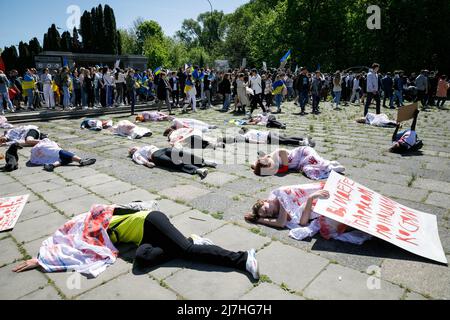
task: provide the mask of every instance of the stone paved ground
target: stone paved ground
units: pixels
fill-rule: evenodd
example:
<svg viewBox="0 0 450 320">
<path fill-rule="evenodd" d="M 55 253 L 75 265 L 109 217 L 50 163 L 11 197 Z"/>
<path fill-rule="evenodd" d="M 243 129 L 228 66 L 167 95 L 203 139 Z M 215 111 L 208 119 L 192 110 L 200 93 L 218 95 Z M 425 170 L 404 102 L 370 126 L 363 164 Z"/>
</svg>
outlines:
<svg viewBox="0 0 450 320">
<path fill-rule="evenodd" d="M 136 142 L 110 135 L 106 132 L 97 133 L 79 130 L 79 120 L 63 120 L 37 124 L 62 146 L 80 154 L 98 157 L 97 164 L 88 168 L 66 167 L 49 174 L 41 169 L 24 167 L 31 150 L 21 150 L 21 169 L 11 174 L 0 173 L 1 196 L 30 193 L 30 199 L 13 232 L 0 234 L 0 299 L 308 299 L 450 299 L 450 268 L 420 258 L 382 241 L 372 240 L 360 247 L 316 237 L 309 241 L 298 242 L 288 237 L 288 232 L 247 224 L 242 217 L 257 198 L 266 197 L 272 189 L 284 185 L 307 183 L 307 179 L 299 174 L 280 177 L 259 178 L 250 173 L 249 162 L 256 158 L 257 146 L 228 145 L 225 151 L 218 151 L 215 156 L 222 159 L 228 155 L 229 161 L 212 171 L 206 180 L 180 173 L 172 173 L 159 169 L 147 169 L 133 164 L 127 157 L 127 147 L 150 143 L 163 147 L 167 145 L 162 135 L 167 123 L 146 123 L 154 132 L 153 137 Z M 256 248 L 263 276 L 258 284 L 241 272 L 175 260 L 155 270 L 132 270 L 133 247 L 121 247 L 121 258 L 95 280 L 78 279 L 67 273 L 45 274 L 35 271 L 17 275 L 10 271 L 15 263 L 36 254 L 42 241 L 69 218 L 86 211 L 95 203 L 123 203 L 135 200 L 149 200 L 158 199 L 162 210 L 170 215 L 175 225 L 188 235 L 194 232 L 208 237 L 218 244 L 234 250 Z M 449 111 L 421 112 L 417 130 L 426 144 L 422 156 L 404 157 L 387 153 L 393 129 L 375 128 L 357 124 L 353 121 L 362 114 L 361 107 L 352 106 L 338 112 L 324 104 L 321 116 L 298 117 L 294 104 L 286 104 L 285 112 L 279 118 L 288 124 L 287 134 L 298 135 L 310 134 L 316 139 L 318 151 L 326 158 L 338 160 L 346 166 L 348 175 L 353 179 L 408 206 L 437 215 L 441 240 L 446 254 L 450 258 L 449 209 L 450 178 Z M 233 117 L 214 110 L 196 113 L 196 118 L 236 131 L 236 127 L 224 124 L 224 120 Z M 375 279 L 380 281 L 380 289 L 369 290 L 366 283 L 374 265 L 381 268 Z M 206 151 L 206 157 L 213 158 L 213 151 Z M 392 116 L 391 110 L 383 110 Z M 240 161 L 234 164 L 233 157 Z"/>
</svg>

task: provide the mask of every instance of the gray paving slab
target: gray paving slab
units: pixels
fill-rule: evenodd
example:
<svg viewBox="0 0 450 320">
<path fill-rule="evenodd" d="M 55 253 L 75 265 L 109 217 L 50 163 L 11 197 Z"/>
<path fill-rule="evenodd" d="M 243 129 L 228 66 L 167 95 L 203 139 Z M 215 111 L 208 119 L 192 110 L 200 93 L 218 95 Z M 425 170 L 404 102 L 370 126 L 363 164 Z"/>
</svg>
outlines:
<svg viewBox="0 0 450 320">
<path fill-rule="evenodd" d="M 113 203 L 118 204 L 127 204 L 134 201 L 150 201 L 155 200 L 159 198 L 159 196 L 148 192 L 148 191 L 141 189 L 136 189 L 138 190 L 134 190 L 117 195 L 109 198 Z"/>
<path fill-rule="evenodd" d="M 76 184 L 77 184 L 83 187 L 90 187 L 102 184 L 109 183 L 116 180 L 115 178 L 105 174 L 96 174 L 98 175 L 89 176 L 81 178 L 76 180 Z"/>
<path fill-rule="evenodd" d="M 40 238 L 44 236 L 53 234 L 56 230 L 64 224 L 67 220 L 66 218 L 58 213 L 53 213 L 45 215 L 16 224 L 14 229 L 10 234 L 20 243 L 25 242 L 29 242 Z"/>
<path fill-rule="evenodd" d="M 196 198 L 203 196 L 211 192 L 207 189 L 203 189 L 195 187 L 188 185 L 181 185 L 183 186 L 178 186 L 176 187 L 163 190 L 159 193 L 173 200 L 191 201 L 195 199 Z"/>
<path fill-rule="evenodd" d="M 111 204 L 112 202 L 91 194 L 87 194 L 87 195 L 56 203 L 54 205 L 57 209 L 63 212 L 66 216 L 71 217 L 84 213 L 89 211 L 93 204 Z"/>
<path fill-rule="evenodd" d="M 43 288 L 39 289 L 20 298 L 20 300 L 29 300 L 27 301 L 34 300 L 61 300 L 62 298 L 58 293 L 51 285 L 48 285 Z"/>
<path fill-rule="evenodd" d="M 78 297 L 79 300 L 176 300 L 177 298 L 176 294 L 169 290 L 159 285 L 159 283 L 152 279 L 147 275 L 138 276 L 128 273 L 128 274 L 121 276 L 110 281 L 105 284 L 94 289 Z M 124 290 L 124 288 L 133 288 L 130 290 Z"/>
<path fill-rule="evenodd" d="M 129 191 L 135 188 L 134 187 L 134 186 L 128 183 L 127 183 L 120 181 L 115 181 L 107 183 L 93 186 L 89 188 L 91 191 L 99 195 L 104 197 L 108 197 Z"/>
<path fill-rule="evenodd" d="M 73 185 L 73 186 L 63 188 L 47 192 L 43 192 L 35 191 L 40 194 L 44 200 L 50 203 L 57 203 L 77 198 L 81 196 L 89 194 L 87 190 L 78 186 Z"/>
<path fill-rule="evenodd" d="M 268 283 L 262 283 L 240 298 L 239 300 L 259 301 L 270 300 L 281 300 L 285 301 L 290 300 L 305 300 L 303 297 L 289 292 L 280 288 L 280 286 Z"/>
<path fill-rule="evenodd" d="M 426 261 L 416 261 L 392 259 L 387 259 L 382 263 L 381 278 L 396 284 L 401 285 L 415 292 L 437 299 L 448 299 L 450 296 L 450 286 L 442 284 L 450 284 L 450 274 L 448 266 L 441 265 Z M 448 255 L 446 259 L 450 259 Z"/>
<path fill-rule="evenodd" d="M 249 290 L 253 285 L 248 276 L 244 274 L 231 269 L 205 265 L 199 265 L 194 269 L 186 269 L 176 273 L 165 280 L 169 287 L 177 292 L 186 299 L 191 300 L 222 300 L 237 299 Z"/>
<path fill-rule="evenodd" d="M 47 280 L 43 274 L 38 271 L 31 271 L 23 273 L 15 273 L 11 271 L 12 266 L 7 266 L 0 269 L 0 300 L 14 300 L 24 296 L 27 294 L 47 285 Z"/>
<path fill-rule="evenodd" d="M 211 172 L 203 182 L 204 183 L 219 187 L 227 183 L 238 179 L 238 177 L 228 174 L 220 172 L 213 172 L 212 174 Z"/>
<path fill-rule="evenodd" d="M 397 300 L 401 298 L 404 292 L 404 289 L 375 277 L 341 266 L 334 264 L 330 264 L 327 268 L 318 275 L 308 286 L 304 291 L 304 296 L 308 298 L 326 300 Z"/>
<path fill-rule="evenodd" d="M 447 204 L 450 198 L 450 196 L 448 193 L 432 192 L 428 197 L 426 201 L 425 202 L 426 204 L 430 204 L 438 207 L 442 207 L 447 209 L 449 208 Z"/>
<path fill-rule="evenodd" d="M 196 234 L 202 236 L 220 227 L 226 223 L 222 221 L 215 219 L 209 215 L 200 212 L 196 210 L 191 210 L 175 217 L 171 221 L 175 227 L 177 227 L 186 237 L 190 237 L 191 234 Z"/>
<path fill-rule="evenodd" d="M 170 217 L 174 217 L 183 213 L 191 210 L 191 208 L 187 206 L 183 205 L 167 199 L 161 199 L 163 200 L 158 200 L 158 205 L 161 211 Z"/>
<path fill-rule="evenodd" d="M 45 201 L 41 200 L 37 200 L 39 201 L 34 201 L 26 204 L 19 218 L 18 222 L 20 222 L 24 221 L 45 215 L 46 215 L 55 211 L 55 209 L 48 205 Z"/>
<path fill-rule="evenodd" d="M 263 248 L 267 244 L 271 242 L 271 238 L 263 237 L 251 232 L 248 229 L 230 224 L 228 224 L 212 232 L 207 234 L 206 237 L 211 240 L 216 244 L 228 250 L 235 251 L 246 251 L 252 249 L 258 250 Z"/>
<path fill-rule="evenodd" d="M 105 271 L 96 278 L 92 279 L 87 279 L 86 277 L 79 274 L 70 272 L 54 273 L 48 274 L 48 276 L 65 296 L 69 299 L 71 299 L 100 285 L 123 274 L 130 272 L 132 265 L 119 258 L 113 265 L 108 267 Z"/>
<path fill-rule="evenodd" d="M 82 178 L 88 176 L 96 175 L 98 172 L 95 170 L 91 168 L 83 168 L 68 167 L 64 168 L 58 168 L 58 174 L 62 176 L 63 178 L 71 180 L 74 180 Z"/>
<path fill-rule="evenodd" d="M 257 253 L 257 258 L 260 265 L 260 270 L 261 274 L 267 275 L 271 280 L 278 284 L 286 284 L 291 289 L 300 292 L 320 273 L 329 262 L 328 260 L 292 247 L 275 241 L 273 242 L 267 247 Z"/>
<path fill-rule="evenodd" d="M 5 238 L 7 239 L 0 240 L 0 246 L 1 250 L 0 259 L 0 266 L 2 266 L 10 264 L 14 262 L 23 258 L 15 242 L 10 238 Z"/>
</svg>

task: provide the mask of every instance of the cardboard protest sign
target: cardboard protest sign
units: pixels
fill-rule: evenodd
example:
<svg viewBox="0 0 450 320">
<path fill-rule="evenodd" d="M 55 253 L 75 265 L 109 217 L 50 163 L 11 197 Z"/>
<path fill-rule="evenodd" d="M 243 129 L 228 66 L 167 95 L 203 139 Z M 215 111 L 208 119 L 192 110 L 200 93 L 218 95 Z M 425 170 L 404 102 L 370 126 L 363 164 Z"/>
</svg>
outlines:
<svg viewBox="0 0 450 320">
<path fill-rule="evenodd" d="M 409 120 L 414 118 L 415 112 L 417 109 L 418 111 L 418 103 L 414 103 L 414 104 L 409 105 L 399 108 L 397 119 L 397 122 L 401 123 L 401 122 Z"/>
<path fill-rule="evenodd" d="M 21 196 L 3 198 L 0 198 L 0 232 L 8 231 L 13 229 L 24 207 L 28 200 L 29 195 L 25 195 Z"/>
<path fill-rule="evenodd" d="M 357 183 L 346 177 L 332 172 L 326 184 L 324 190 L 330 191 L 330 198 L 326 200 L 319 200 L 313 210 L 319 214 L 389 242 L 414 254 L 443 263 L 448 263 L 439 237 L 436 216 L 415 210 L 402 205 Z"/>
</svg>

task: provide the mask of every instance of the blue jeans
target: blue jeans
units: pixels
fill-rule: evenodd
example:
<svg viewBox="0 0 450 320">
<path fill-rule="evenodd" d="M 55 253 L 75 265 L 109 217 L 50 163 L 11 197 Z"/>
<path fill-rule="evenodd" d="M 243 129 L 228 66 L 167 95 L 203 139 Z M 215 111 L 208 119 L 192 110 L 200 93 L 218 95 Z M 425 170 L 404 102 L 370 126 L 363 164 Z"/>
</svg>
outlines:
<svg viewBox="0 0 450 320">
<path fill-rule="evenodd" d="M 223 110 L 224 110 L 228 111 L 231 103 L 231 96 L 230 94 L 226 94 L 224 95 L 224 99 Z"/>
<path fill-rule="evenodd" d="M 28 107 L 33 107 L 33 89 L 27 89 L 27 101 Z"/>
<path fill-rule="evenodd" d="M 277 94 L 276 96 L 275 94 L 275 104 L 280 112 L 281 109 L 281 105 L 283 97 L 281 94 Z"/>
<path fill-rule="evenodd" d="M 341 96 L 342 92 L 340 91 L 335 91 L 334 94 L 334 104 L 335 102 L 337 107 L 338 106 L 340 105 Z"/>
<path fill-rule="evenodd" d="M 83 107 L 87 105 L 87 94 L 84 88 L 81 88 L 81 97 L 82 105 Z"/>
<path fill-rule="evenodd" d="M 300 94 L 299 100 L 301 111 L 304 112 L 305 110 L 306 105 L 308 101 L 308 92 L 306 91 L 301 91 Z"/>
<path fill-rule="evenodd" d="M 13 105 L 9 97 L 9 93 L 7 92 L 0 92 L 0 111 L 3 111 L 3 100 L 5 100 L 7 104 L 7 107 L 11 109 L 11 110 L 15 110 L 14 109 Z"/>
<path fill-rule="evenodd" d="M 69 88 L 64 86 L 63 88 L 63 92 L 64 96 L 63 103 L 64 108 L 65 108 L 69 107 L 70 103 L 70 95 Z"/>
<path fill-rule="evenodd" d="M 401 90 L 395 90 L 394 93 L 394 100 L 397 100 L 399 105 L 400 106 L 404 106 L 403 99 L 403 94 Z"/>
</svg>

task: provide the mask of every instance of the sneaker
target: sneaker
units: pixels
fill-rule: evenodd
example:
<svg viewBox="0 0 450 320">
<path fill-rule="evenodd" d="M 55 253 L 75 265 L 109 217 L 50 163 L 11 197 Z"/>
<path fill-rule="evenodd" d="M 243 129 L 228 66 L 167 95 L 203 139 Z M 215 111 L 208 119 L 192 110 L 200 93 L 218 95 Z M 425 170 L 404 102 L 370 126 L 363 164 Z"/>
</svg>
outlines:
<svg viewBox="0 0 450 320">
<path fill-rule="evenodd" d="M 255 280 L 259 280 L 260 276 L 259 271 L 259 265 L 256 259 L 256 253 L 254 249 L 250 249 L 252 250 L 248 251 L 248 256 L 246 264 L 246 270 L 252 275 Z"/>
<path fill-rule="evenodd" d="M 96 163 L 96 159 L 84 159 L 80 161 L 80 166 L 87 166 L 92 165 Z"/>
<path fill-rule="evenodd" d="M 44 170 L 48 172 L 53 172 L 55 168 L 56 167 L 52 164 L 47 164 L 44 166 Z"/>
<path fill-rule="evenodd" d="M 215 168 L 219 165 L 218 164 L 212 161 L 205 160 L 204 163 L 205 166 Z"/>
<path fill-rule="evenodd" d="M 208 169 L 198 169 L 197 173 L 197 175 L 198 173 L 202 180 L 204 180 L 206 178 L 209 172 Z"/>
<path fill-rule="evenodd" d="M 189 237 L 193 240 L 193 241 L 195 245 L 214 245 L 214 243 L 209 239 L 200 237 L 200 236 L 194 234 Z"/>
</svg>

